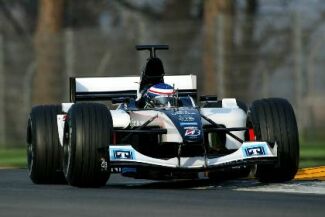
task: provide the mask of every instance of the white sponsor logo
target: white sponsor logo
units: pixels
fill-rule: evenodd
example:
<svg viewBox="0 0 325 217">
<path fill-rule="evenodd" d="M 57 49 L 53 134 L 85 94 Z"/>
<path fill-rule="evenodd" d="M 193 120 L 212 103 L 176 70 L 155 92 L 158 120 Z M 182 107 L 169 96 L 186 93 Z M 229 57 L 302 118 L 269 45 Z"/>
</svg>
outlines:
<svg viewBox="0 0 325 217">
<path fill-rule="evenodd" d="M 199 136 L 201 134 L 201 130 L 200 130 L 196 127 L 187 127 L 185 131 L 185 136 Z"/>
<path fill-rule="evenodd" d="M 193 115 L 198 114 L 192 111 L 182 110 L 179 111 L 175 111 L 177 112 L 172 113 L 172 115 Z"/>
<path fill-rule="evenodd" d="M 195 118 L 191 116 L 187 115 L 182 115 L 178 116 L 178 118 L 179 121 L 187 122 L 191 122 L 195 120 Z"/>
<path fill-rule="evenodd" d="M 114 159 L 133 159 L 133 154 L 131 150 L 113 150 L 113 155 Z"/>
</svg>

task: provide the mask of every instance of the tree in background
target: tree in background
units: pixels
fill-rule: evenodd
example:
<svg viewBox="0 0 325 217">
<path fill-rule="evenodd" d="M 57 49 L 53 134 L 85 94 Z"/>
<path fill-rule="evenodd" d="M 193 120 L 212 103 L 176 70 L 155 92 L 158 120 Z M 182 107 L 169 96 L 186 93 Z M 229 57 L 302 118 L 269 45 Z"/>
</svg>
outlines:
<svg viewBox="0 0 325 217">
<path fill-rule="evenodd" d="M 39 0 L 38 16 L 35 37 L 36 67 L 36 73 L 33 82 L 33 90 L 32 98 L 33 104 L 52 103 L 56 103 L 62 98 L 62 89 L 65 83 L 63 81 L 63 74 L 62 43 L 60 36 L 63 24 L 64 0 Z"/>
<path fill-rule="evenodd" d="M 252 64 L 257 58 L 256 56 L 260 47 L 254 39 L 254 35 L 256 27 L 256 15 L 258 7 L 258 0 L 246 0 L 246 8 L 244 12 L 244 21 L 240 29 L 242 37 L 240 45 L 237 45 L 234 51 L 235 55 L 234 66 L 237 67 L 232 73 L 229 73 L 229 75 L 235 77 L 240 75 L 240 79 L 233 79 L 228 92 L 230 95 L 234 95 L 238 98 L 247 102 L 251 100 L 248 96 L 252 95 L 248 89 L 252 87 L 251 81 L 254 76 L 253 74 L 256 67 L 256 65 Z M 238 91 L 238 89 L 246 89 L 246 92 L 242 91 Z M 235 64 L 235 63 L 240 61 L 240 64 Z M 239 69 L 239 65 L 242 67 Z M 255 90 L 252 91 L 255 92 Z"/>
<path fill-rule="evenodd" d="M 227 71 L 227 68 L 231 65 L 229 60 L 230 54 L 233 48 L 233 17 L 235 12 L 234 8 L 235 0 L 204 0 L 204 27 L 203 50 L 203 72 L 202 77 L 201 84 L 205 84 L 201 88 L 203 94 L 216 94 L 218 89 L 216 86 L 216 83 L 220 85 L 217 79 L 222 79 L 219 72 L 216 76 L 217 43 L 216 45 L 217 39 L 216 28 L 218 25 L 218 20 L 222 14 L 223 20 L 223 30 L 217 30 L 223 32 L 224 43 L 222 48 L 226 54 L 225 58 L 223 62 L 224 66 L 224 71 Z M 217 93 L 223 95 L 227 93 Z"/>
<path fill-rule="evenodd" d="M 255 22 L 254 16 L 258 8 L 258 0 L 246 0 L 246 8 L 244 17 L 245 21 L 241 28 L 241 32 L 242 38 L 239 44 L 234 44 L 235 30 L 236 10 L 237 2 L 234 0 L 206 0 L 204 3 L 204 20 L 203 57 L 203 64 L 202 87 L 201 87 L 203 94 L 217 94 L 221 97 L 237 97 L 246 100 L 245 96 L 245 92 L 239 90 L 249 86 L 250 78 L 253 71 L 254 64 L 247 65 L 246 63 L 252 62 L 256 48 L 253 36 L 254 36 Z M 237 68 L 239 62 L 246 67 Z"/>
<path fill-rule="evenodd" d="M 240 70 L 236 69 L 235 60 L 237 63 L 239 57 L 243 60 L 249 62 L 252 57 L 246 56 L 241 57 L 241 53 L 251 50 L 254 46 L 252 38 L 254 27 L 254 19 L 248 16 L 255 14 L 258 5 L 256 0 L 246 0 L 247 26 L 243 26 L 242 33 L 243 37 L 242 44 L 235 48 L 234 42 L 236 7 L 237 2 L 234 0 L 206 0 L 201 3 L 203 6 L 203 22 L 204 26 L 203 47 L 203 66 L 202 75 L 200 79 L 200 87 L 203 94 L 217 94 L 222 97 L 229 96 L 236 96 L 236 88 L 238 85 L 234 79 L 237 77 L 241 81 L 245 80 L 240 86 L 246 85 L 245 77 L 249 77 L 250 69 Z M 60 89 L 63 83 L 62 51 L 61 30 L 63 28 L 64 6 L 66 6 L 69 13 L 67 20 L 70 26 L 77 26 L 82 16 L 86 17 L 90 14 L 89 24 L 94 25 L 98 19 L 95 7 L 83 7 L 86 5 L 99 4 L 99 1 L 85 1 L 77 0 L 65 2 L 62 0 L 39 0 L 39 12 L 35 37 L 35 41 L 37 65 L 37 70 L 34 81 L 34 86 L 33 103 L 57 102 L 62 96 Z M 159 19 L 168 20 L 185 20 L 190 18 L 190 10 L 192 1 L 188 1 L 166 0 L 164 9 Z M 133 7 L 132 1 L 120 1 L 124 6 Z"/>
</svg>

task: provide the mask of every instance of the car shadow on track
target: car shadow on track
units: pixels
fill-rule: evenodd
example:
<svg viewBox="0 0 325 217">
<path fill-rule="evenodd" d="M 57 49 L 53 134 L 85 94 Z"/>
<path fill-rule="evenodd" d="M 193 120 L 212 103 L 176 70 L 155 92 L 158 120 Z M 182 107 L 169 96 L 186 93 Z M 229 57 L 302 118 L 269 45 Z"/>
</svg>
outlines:
<svg viewBox="0 0 325 217">
<path fill-rule="evenodd" d="M 221 188 L 225 189 L 235 189 L 241 187 L 254 187 L 268 185 L 258 182 L 257 180 L 246 178 L 229 179 L 223 178 L 215 180 L 206 179 L 186 180 L 178 180 L 158 181 L 138 180 L 134 179 L 127 182 L 116 183 L 116 182 L 112 183 L 108 182 L 103 188 L 112 189 L 184 189 L 190 189 L 205 190 Z"/>
</svg>

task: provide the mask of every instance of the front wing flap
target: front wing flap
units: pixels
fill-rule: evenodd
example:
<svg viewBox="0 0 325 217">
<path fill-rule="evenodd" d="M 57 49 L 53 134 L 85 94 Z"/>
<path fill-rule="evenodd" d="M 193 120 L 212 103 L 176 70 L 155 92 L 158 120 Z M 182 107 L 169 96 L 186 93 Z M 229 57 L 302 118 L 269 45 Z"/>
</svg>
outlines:
<svg viewBox="0 0 325 217">
<path fill-rule="evenodd" d="M 110 163 L 111 167 L 138 166 L 146 166 L 167 168 L 174 169 L 190 169 L 207 170 L 216 168 L 220 168 L 244 165 L 255 163 L 274 162 L 277 160 L 277 147 L 276 143 L 273 148 L 270 147 L 268 143 L 264 142 L 255 141 L 253 142 L 244 142 L 240 148 L 234 152 L 228 155 L 217 157 L 210 156 L 192 157 L 176 157 L 168 159 L 161 159 L 149 157 L 142 154 L 137 151 L 130 145 L 110 145 L 109 149 Z"/>
</svg>

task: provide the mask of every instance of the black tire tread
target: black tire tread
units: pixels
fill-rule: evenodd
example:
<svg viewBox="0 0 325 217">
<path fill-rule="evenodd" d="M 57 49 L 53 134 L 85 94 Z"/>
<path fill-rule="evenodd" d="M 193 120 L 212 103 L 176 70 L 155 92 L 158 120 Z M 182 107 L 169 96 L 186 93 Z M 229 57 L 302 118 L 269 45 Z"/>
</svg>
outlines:
<svg viewBox="0 0 325 217">
<path fill-rule="evenodd" d="M 40 105 L 32 108 L 29 119 L 27 140 L 28 144 L 33 145 L 34 150 L 34 154 L 32 169 L 30 164 L 28 165 L 29 169 L 29 175 L 32 181 L 37 184 L 57 184 L 64 183 L 65 181 L 62 170 L 61 157 L 61 150 L 58 133 L 57 126 L 57 116 L 61 111 L 61 106 L 57 105 Z"/>
<path fill-rule="evenodd" d="M 109 177 L 109 171 L 101 171 L 100 156 L 98 149 L 105 147 L 110 143 L 112 127 L 112 120 L 110 112 L 105 105 L 94 103 L 79 103 L 73 105 L 69 111 L 69 117 L 72 130 L 72 136 L 71 140 L 72 146 L 71 166 L 65 173 L 66 178 L 71 185 L 81 187 L 99 187 L 105 185 Z M 109 160 L 106 155 L 107 162 Z"/>
<path fill-rule="evenodd" d="M 276 165 L 257 165 L 256 177 L 263 182 L 281 182 L 293 179 L 298 169 L 299 159 L 299 145 L 297 125 L 293 109 L 289 102 L 287 100 L 278 98 L 271 98 L 269 99 L 264 99 L 253 102 L 250 113 L 250 118 L 252 122 L 257 139 L 257 140 L 266 141 L 273 145 L 276 141 L 278 145 L 278 161 Z"/>
</svg>

